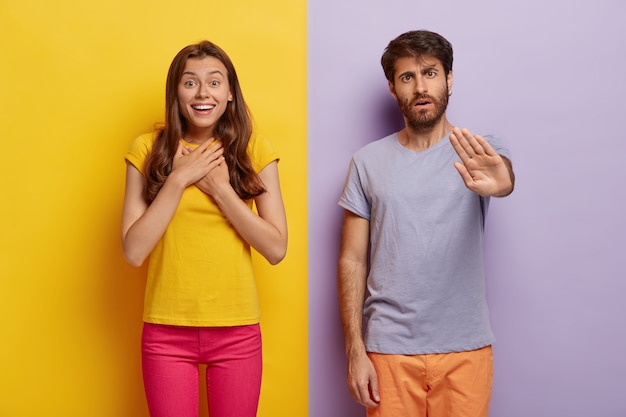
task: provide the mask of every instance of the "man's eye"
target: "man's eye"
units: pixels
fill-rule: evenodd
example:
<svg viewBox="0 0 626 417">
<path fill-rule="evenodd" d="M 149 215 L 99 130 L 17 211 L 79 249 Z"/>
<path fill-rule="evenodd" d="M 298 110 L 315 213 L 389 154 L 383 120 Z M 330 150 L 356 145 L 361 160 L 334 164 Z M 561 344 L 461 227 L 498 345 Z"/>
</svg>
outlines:
<svg viewBox="0 0 626 417">
<path fill-rule="evenodd" d="M 401 77 L 401 80 L 407 82 L 405 81 L 410 81 L 412 79 L 411 75 L 405 75 Z"/>
</svg>

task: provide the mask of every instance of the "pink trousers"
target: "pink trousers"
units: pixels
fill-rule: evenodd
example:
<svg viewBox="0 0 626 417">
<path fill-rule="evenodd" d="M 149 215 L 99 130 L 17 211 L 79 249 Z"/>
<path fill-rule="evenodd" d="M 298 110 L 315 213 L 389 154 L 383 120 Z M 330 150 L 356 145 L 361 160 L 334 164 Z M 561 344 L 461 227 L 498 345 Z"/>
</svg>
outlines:
<svg viewBox="0 0 626 417">
<path fill-rule="evenodd" d="M 189 327 L 160 325 L 145 323 L 142 336 L 142 360 L 144 384 L 150 417 L 197 417 L 199 398 L 199 364 L 207 364 L 206 379 L 208 408 L 210 417 L 256 417 L 261 383 L 262 365 L 262 353 L 260 328 L 259 324 L 233 327 Z"/>
</svg>

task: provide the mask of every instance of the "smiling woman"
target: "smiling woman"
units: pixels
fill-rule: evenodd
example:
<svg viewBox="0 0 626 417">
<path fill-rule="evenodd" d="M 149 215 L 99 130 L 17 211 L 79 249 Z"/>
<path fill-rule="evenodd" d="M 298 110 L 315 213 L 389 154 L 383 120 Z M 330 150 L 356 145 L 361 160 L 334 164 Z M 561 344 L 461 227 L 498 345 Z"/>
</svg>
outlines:
<svg viewBox="0 0 626 417">
<path fill-rule="evenodd" d="M 251 165 L 248 149 L 252 135 L 252 125 L 234 65 L 226 53 L 216 45 L 207 41 L 185 47 L 175 57 L 168 72 L 166 86 L 166 125 L 155 138 L 153 150 L 146 161 L 147 181 L 147 199 L 152 201 L 172 169 L 173 158 L 182 137 L 190 143 L 202 143 L 212 139 L 218 139 L 223 148 L 223 156 L 228 166 L 233 167 L 229 172 L 231 184 L 241 199 L 249 199 L 258 196 L 263 190 L 259 177 Z M 193 105 L 215 106 L 214 110 L 198 111 Z M 217 82 L 215 72 L 221 72 L 222 77 L 220 85 L 211 85 Z"/>
<path fill-rule="evenodd" d="M 227 105 L 233 98 L 228 81 L 226 68 L 222 62 L 214 57 L 209 56 L 202 58 L 191 58 L 187 60 L 183 74 L 178 89 L 179 107 L 182 115 L 188 123 L 187 129 L 185 133 L 185 140 L 190 143 L 201 144 L 213 135 L 213 128 L 226 109 Z"/>
<path fill-rule="evenodd" d="M 166 121 L 164 129 L 136 138 L 127 155 L 127 176 L 122 225 L 122 237 L 125 257 L 132 264 L 138 266 L 150 255 L 143 320 L 142 355 L 145 392 L 151 416 L 197 417 L 198 413 L 199 365 L 206 365 L 208 405 L 210 417 L 255 417 L 260 393 L 262 358 L 259 310 L 250 249 L 254 248 L 272 264 L 280 262 L 285 255 L 287 243 L 286 217 L 280 189 L 277 165 L 278 156 L 266 139 L 253 134 L 249 113 L 243 98 L 234 66 L 224 51 L 211 42 L 204 41 L 181 49 L 171 64 L 166 83 Z"/>
</svg>

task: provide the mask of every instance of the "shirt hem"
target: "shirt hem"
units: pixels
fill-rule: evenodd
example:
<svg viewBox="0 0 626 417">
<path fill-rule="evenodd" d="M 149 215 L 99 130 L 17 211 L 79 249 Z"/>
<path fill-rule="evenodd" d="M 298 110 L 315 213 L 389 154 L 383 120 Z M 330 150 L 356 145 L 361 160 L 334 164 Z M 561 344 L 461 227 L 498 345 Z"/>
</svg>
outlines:
<svg viewBox="0 0 626 417">
<path fill-rule="evenodd" d="M 186 320 L 168 319 L 160 318 L 144 317 L 143 321 L 147 323 L 165 325 L 189 327 L 230 327 L 256 324 L 260 323 L 260 318 L 255 318 L 231 320 Z"/>
<path fill-rule="evenodd" d="M 383 346 L 366 346 L 366 351 L 374 353 L 385 354 L 413 355 L 426 354 L 438 354 L 445 353 L 466 352 L 480 349 L 491 345 L 496 341 L 493 339 L 485 342 L 478 342 L 473 344 L 469 344 L 461 346 L 445 347 L 422 347 L 400 348 L 396 347 L 392 348 L 387 348 Z"/>
</svg>

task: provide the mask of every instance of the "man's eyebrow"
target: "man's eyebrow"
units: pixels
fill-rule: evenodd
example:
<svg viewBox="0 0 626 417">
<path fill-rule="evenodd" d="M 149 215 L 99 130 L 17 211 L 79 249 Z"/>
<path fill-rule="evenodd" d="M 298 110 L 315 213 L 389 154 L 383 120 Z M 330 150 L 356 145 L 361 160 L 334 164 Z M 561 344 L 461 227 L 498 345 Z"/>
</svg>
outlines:
<svg viewBox="0 0 626 417">
<path fill-rule="evenodd" d="M 398 78 L 400 78 L 406 75 L 410 75 L 413 76 L 415 75 L 415 71 L 411 70 L 403 72 L 399 74 L 398 73 Z"/>
</svg>

